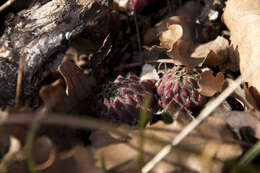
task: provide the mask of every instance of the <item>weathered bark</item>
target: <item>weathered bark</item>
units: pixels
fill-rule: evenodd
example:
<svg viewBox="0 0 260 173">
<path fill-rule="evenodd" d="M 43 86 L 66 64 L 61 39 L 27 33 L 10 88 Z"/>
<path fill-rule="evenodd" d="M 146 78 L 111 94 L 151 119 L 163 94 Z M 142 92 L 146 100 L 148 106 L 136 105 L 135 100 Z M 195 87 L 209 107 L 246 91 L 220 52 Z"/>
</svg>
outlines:
<svg viewBox="0 0 260 173">
<path fill-rule="evenodd" d="M 96 24 L 94 23 L 106 12 L 105 8 L 109 5 L 109 0 L 38 0 L 36 4 L 29 9 L 21 11 L 15 16 L 11 16 L 6 21 L 6 28 L 0 40 L 0 107 L 4 107 L 7 105 L 13 105 L 15 98 L 17 78 L 20 57 L 24 56 L 23 73 L 23 80 L 21 98 L 22 103 L 25 104 L 35 105 L 37 100 L 32 98 L 38 92 L 42 79 L 51 72 L 56 70 L 63 57 L 63 53 L 67 47 L 70 40 L 81 33 L 85 29 Z"/>
</svg>

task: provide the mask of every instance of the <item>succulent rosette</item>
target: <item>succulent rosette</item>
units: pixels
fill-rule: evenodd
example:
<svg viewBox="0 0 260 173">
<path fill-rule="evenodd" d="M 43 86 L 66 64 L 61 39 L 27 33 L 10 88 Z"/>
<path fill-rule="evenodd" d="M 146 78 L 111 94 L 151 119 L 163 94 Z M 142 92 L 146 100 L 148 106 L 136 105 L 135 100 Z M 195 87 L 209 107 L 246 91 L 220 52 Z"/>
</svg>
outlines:
<svg viewBox="0 0 260 173">
<path fill-rule="evenodd" d="M 143 105 L 145 97 L 150 99 L 150 104 L 148 108 L 148 121 L 152 119 L 152 116 L 155 111 L 156 105 L 155 107 L 156 102 L 155 97 L 156 89 L 154 84 L 151 80 L 140 81 L 139 77 L 132 73 L 128 73 L 127 77 L 119 76 L 117 78 L 114 82 L 110 82 L 103 87 L 103 91 L 99 94 L 98 99 L 98 113 L 101 118 L 107 120 L 111 120 L 117 123 L 126 123 L 130 125 L 137 125 L 139 121 L 140 117 L 141 110 L 144 109 Z"/>
<path fill-rule="evenodd" d="M 199 93 L 198 90 L 198 86 L 197 82 L 199 78 L 199 72 L 195 69 L 190 69 L 186 67 L 180 66 L 174 66 L 173 68 L 166 71 L 163 76 L 159 81 L 157 86 L 157 94 L 158 94 L 160 98 L 158 102 L 159 106 L 162 108 L 166 108 L 172 102 L 177 104 L 183 109 L 189 113 L 193 115 L 197 113 L 205 103 L 206 102 L 206 98 Z"/>
</svg>

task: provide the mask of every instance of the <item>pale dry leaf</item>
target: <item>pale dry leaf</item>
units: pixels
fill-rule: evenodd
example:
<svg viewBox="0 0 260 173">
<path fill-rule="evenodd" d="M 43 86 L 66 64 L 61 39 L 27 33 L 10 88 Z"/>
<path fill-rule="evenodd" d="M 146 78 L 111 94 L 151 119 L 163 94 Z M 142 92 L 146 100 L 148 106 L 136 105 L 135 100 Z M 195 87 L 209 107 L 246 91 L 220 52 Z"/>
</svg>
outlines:
<svg viewBox="0 0 260 173">
<path fill-rule="evenodd" d="M 168 30 L 165 31 L 161 33 L 159 37 L 160 41 L 161 48 L 162 47 L 168 49 L 170 51 L 175 43 L 183 36 L 183 29 L 181 25 L 175 24 L 171 24 L 173 25 L 168 26 Z"/>
<path fill-rule="evenodd" d="M 158 81 L 160 77 L 159 76 L 156 69 L 155 68 L 155 67 L 149 64 L 145 64 L 142 68 L 142 71 L 140 77 L 141 75 L 140 79 L 141 81 L 146 80 Z"/>
<path fill-rule="evenodd" d="M 167 18 L 161 21 L 154 26 L 154 27 L 147 30 L 144 35 L 144 43 L 147 44 L 157 41 L 159 41 L 159 39 L 158 35 L 163 32 L 166 31 L 167 31 L 169 25 L 176 24 L 182 25 L 179 23 L 181 23 L 182 17 L 178 16 L 173 16 L 168 18 Z"/>
<path fill-rule="evenodd" d="M 239 67 L 238 66 L 238 58 L 231 46 L 230 48 L 229 42 L 227 39 L 221 36 L 219 36 L 214 40 L 203 44 L 197 45 L 197 46 L 193 52 L 192 51 L 191 57 L 196 58 L 204 58 L 204 60 L 200 65 L 199 63 L 200 67 L 203 64 L 208 65 L 214 67 L 219 66 L 222 72 L 228 70 L 233 71 L 238 71 Z"/>
<path fill-rule="evenodd" d="M 22 146 L 21 145 L 20 141 L 16 138 L 14 136 L 10 136 L 10 143 L 9 150 L 4 157 L 5 158 L 10 157 L 11 155 L 20 151 Z"/>
<path fill-rule="evenodd" d="M 216 76 L 216 77 L 214 76 L 212 71 L 205 71 L 201 73 L 200 77 L 201 77 L 198 82 L 199 88 L 199 92 L 203 95 L 211 97 L 212 96 L 218 92 L 220 92 L 224 83 L 224 74 L 221 72 L 219 72 Z"/>
<path fill-rule="evenodd" d="M 149 29 L 144 35 L 144 43 L 147 44 L 148 44 L 152 42 L 159 41 L 159 39 L 158 35 L 163 32 L 168 30 L 168 26 L 175 24 L 176 25 L 180 25 L 184 31 L 182 32 L 189 36 L 188 37 L 192 36 L 192 31 L 193 24 L 190 22 L 188 22 L 188 17 L 182 16 L 172 16 L 170 17 L 165 19 L 156 24 L 155 27 Z"/>
<path fill-rule="evenodd" d="M 198 45 L 194 51 L 191 56 L 194 57 L 207 57 L 208 53 L 209 55 L 210 51 L 212 51 L 217 54 L 217 55 L 221 57 L 223 53 L 221 52 L 225 50 L 229 47 L 229 43 L 228 40 L 223 37 L 219 36 L 214 40 L 206 43 Z"/>
<path fill-rule="evenodd" d="M 125 11 L 127 10 L 127 6 L 128 0 L 114 0 L 113 2 L 118 5 L 119 9 Z"/>
<path fill-rule="evenodd" d="M 237 49 L 239 54 L 240 70 L 242 74 L 259 64 L 260 48 L 259 50 L 260 44 L 259 40 L 260 34 L 260 0 L 228 0 L 222 18 L 224 22 L 230 31 L 231 35 L 230 39 L 233 46 Z M 260 92 L 260 66 L 247 80 L 250 86 L 254 86 L 258 93 Z M 258 98 L 260 97 L 258 94 Z"/>
</svg>

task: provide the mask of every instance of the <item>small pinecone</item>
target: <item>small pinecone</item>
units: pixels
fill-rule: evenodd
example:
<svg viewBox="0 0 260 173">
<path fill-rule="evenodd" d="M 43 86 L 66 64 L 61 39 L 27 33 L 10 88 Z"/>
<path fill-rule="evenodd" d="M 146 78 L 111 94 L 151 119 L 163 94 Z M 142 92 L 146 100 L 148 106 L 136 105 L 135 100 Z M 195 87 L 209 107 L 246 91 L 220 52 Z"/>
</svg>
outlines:
<svg viewBox="0 0 260 173">
<path fill-rule="evenodd" d="M 129 73 L 127 77 L 118 76 L 116 80 L 107 84 L 104 88 L 102 93 L 98 96 L 98 113 L 102 119 L 111 120 L 118 123 L 126 123 L 130 125 L 137 125 L 139 121 L 140 117 L 140 113 L 143 107 L 144 98 L 149 97 L 150 99 L 150 106 L 148 108 L 148 120 L 152 119 L 153 109 L 156 107 L 151 105 L 156 104 L 154 94 L 157 91 L 153 82 L 148 80 L 144 81 L 140 81 L 138 77 L 134 73 Z"/>
<path fill-rule="evenodd" d="M 173 68 L 165 72 L 163 76 L 160 80 L 157 86 L 157 93 L 160 97 L 159 104 L 162 108 L 166 108 L 170 102 L 172 102 L 176 103 L 182 107 L 185 111 L 187 111 L 193 115 L 198 113 L 203 105 L 205 104 L 206 100 L 206 98 L 200 94 L 199 95 L 197 81 L 199 77 L 199 72 L 195 70 L 192 70 L 188 68 L 180 66 L 174 66 Z"/>
</svg>

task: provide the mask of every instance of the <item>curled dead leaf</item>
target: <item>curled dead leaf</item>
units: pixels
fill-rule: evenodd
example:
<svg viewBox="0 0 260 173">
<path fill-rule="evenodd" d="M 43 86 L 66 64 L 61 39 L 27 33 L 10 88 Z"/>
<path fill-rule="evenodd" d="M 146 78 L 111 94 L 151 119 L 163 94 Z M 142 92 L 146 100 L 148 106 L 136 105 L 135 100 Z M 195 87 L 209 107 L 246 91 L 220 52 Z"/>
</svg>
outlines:
<svg viewBox="0 0 260 173">
<path fill-rule="evenodd" d="M 236 53 L 236 51 L 231 45 L 230 47 L 229 41 L 225 38 L 221 36 L 219 36 L 214 40 L 203 44 L 197 45 L 197 46 L 194 50 L 191 55 L 191 57 L 196 58 L 204 58 L 204 60 L 200 65 L 204 64 L 209 66 L 214 67 L 218 66 L 219 67 L 221 71 L 232 71 L 234 72 L 239 70 L 239 62 L 238 57 Z"/>
<path fill-rule="evenodd" d="M 211 97 L 212 96 L 216 93 L 221 91 L 224 83 L 224 74 L 221 72 L 219 72 L 216 76 L 216 77 L 214 76 L 212 71 L 206 71 L 201 73 L 201 77 L 198 82 L 199 88 L 199 92 L 203 95 Z"/>
<path fill-rule="evenodd" d="M 174 24 L 169 26 L 168 25 L 168 30 L 165 31 L 160 34 L 160 38 L 159 36 L 161 46 L 169 50 L 170 51 L 175 43 L 183 36 L 183 30 L 181 26 L 182 25 Z"/>
<path fill-rule="evenodd" d="M 192 57 L 205 57 L 212 51 L 219 56 L 223 56 L 223 51 L 225 51 L 229 46 L 229 44 L 228 40 L 223 37 L 219 36 L 214 40 L 206 43 L 198 45 L 192 54 Z"/>
<path fill-rule="evenodd" d="M 151 43 L 152 42 L 159 41 L 158 36 L 161 33 L 168 30 L 168 26 L 175 24 L 178 25 L 182 26 L 182 27 L 190 23 L 187 23 L 188 19 L 187 17 L 183 16 L 172 16 L 170 17 L 165 19 L 155 25 L 155 27 L 148 29 L 144 35 L 144 43 L 147 44 Z M 184 33 L 188 34 L 189 32 L 185 29 Z M 189 26 L 185 27 L 185 28 L 189 29 Z"/>
</svg>

